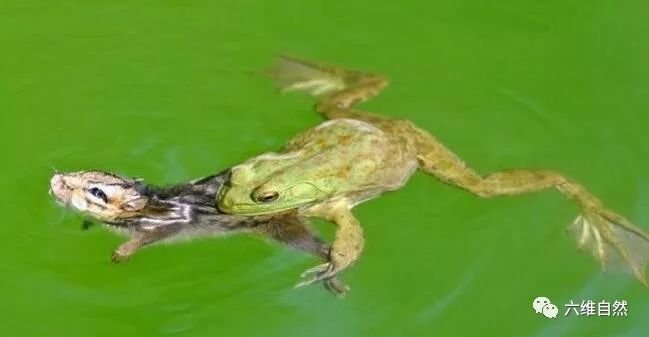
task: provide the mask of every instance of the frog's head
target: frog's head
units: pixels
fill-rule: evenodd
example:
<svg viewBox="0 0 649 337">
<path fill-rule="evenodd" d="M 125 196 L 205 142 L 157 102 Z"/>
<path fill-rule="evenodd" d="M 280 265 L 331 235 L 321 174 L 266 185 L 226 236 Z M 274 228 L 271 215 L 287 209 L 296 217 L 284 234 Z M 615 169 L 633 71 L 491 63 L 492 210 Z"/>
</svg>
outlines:
<svg viewBox="0 0 649 337">
<path fill-rule="evenodd" d="M 140 193 L 141 185 L 139 180 L 124 178 L 110 173 L 99 171 L 82 171 L 70 173 L 57 173 L 50 180 L 50 192 L 60 204 L 74 209 L 101 221 L 111 222 L 118 218 L 134 215 L 148 204 L 148 198 Z"/>
<path fill-rule="evenodd" d="M 276 170 L 268 171 L 261 165 L 244 165 L 233 167 L 229 181 L 222 189 L 218 201 L 218 207 L 224 212 L 233 214 L 252 215 L 271 213 L 303 206 L 326 199 L 328 193 L 321 188 L 317 183 L 295 174 L 292 169 L 286 170 Z"/>
</svg>

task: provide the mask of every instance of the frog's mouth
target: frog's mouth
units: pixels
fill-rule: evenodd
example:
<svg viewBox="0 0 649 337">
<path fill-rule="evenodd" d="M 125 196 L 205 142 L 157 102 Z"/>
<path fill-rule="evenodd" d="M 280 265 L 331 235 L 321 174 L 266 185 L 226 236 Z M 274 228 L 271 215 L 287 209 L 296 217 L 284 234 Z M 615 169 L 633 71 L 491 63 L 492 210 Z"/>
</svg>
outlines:
<svg viewBox="0 0 649 337">
<path fill-rule="evenodd" d="M 235 202 L 225 194 L 222 198 L 219 198 L 219 202 L 217 204 L 218 209 L 223 212 L 229 214 L 245 215 L 248 216 L 261 215 L 279 212 L 286 210 L 292 209 L 297 207 L 291 205 L 283 206 L 276 204 L 269 204 L 265 205 L 252 202 L 248 203 Z"/>
<path fill-rule="evenodd" d="M 264 210 L 260 210 L 259 205 L 253 205 L 239 204 L 230 206 L 219 205 L 219 210 L 223 212 L 228 214 L 232 214 L 250 216 L 262 215 L 281 212 L 287 210 L 297 208 L 295 207 L 274 207 Z"/>
</svg>

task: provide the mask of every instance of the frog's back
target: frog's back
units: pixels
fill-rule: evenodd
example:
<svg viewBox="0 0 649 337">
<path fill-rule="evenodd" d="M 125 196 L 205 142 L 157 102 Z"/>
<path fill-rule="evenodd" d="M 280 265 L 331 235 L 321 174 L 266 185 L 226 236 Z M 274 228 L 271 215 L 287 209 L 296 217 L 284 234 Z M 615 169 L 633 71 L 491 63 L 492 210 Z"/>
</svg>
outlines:
<svg viewBox="0 0 649 337">
<path fill-rule="evenodd" d="M 360 121 L 352 119 L 334 119 L 322 123 L 317 126 L 299 134 L 292 139 L 286 144 L 285 149 L 287 151 L 299 150 L 309 152 L 320 152 L 332 149 L 339 151 L 341 147 L 361 149 L 365 149 L 376 148 L 386 141 L 386 135 L 379 129 L 370 124 Z"/>
<path fill-rule="evenodd" d="M 401 186 L 416 167 L 416 154 L 410 153 L 401 141 L 383 130 L 371 124 L 353 119 L 334 119 L 325 122 L 296 136 L 285 147 L 286 152 L 299 151 L 303 160 L 293 166 L 290 174 L 296 175 L 308 171 L 311 176 L 328 177 L 339 177 L 342 181 L 332 185 L 345 186 L 349 185 L 354 189 L 378 188 L 393 189 Z"/>
</svg>

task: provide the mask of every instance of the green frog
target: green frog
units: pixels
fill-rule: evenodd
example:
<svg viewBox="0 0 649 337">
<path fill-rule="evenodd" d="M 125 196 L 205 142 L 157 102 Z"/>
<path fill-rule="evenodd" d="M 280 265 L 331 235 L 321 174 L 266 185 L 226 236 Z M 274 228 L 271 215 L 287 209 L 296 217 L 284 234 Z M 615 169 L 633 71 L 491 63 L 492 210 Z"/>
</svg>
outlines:
<svg viewBox="0 0 649 337">
<path fill-rule="evenodd" d="M 229 182 L 218 196 L 218 206 L 223 212 L 242 215 L 257 215 L 297 209 L 301 216 L 323 218 L 337 225 L 329 261 L 308 270 L 301 275 L 305 279 L 296 286 L 306 285 L 330 278 L 349 267 L 359 258 L 364 246 L 363 229 L 351 210 L 355 205 L 401 187 L 418 168 L 443 182 L 458 187 L 483 198 L 518 195 L 553 188 L 577 203 L 582 211 L 568 229 L 576 236 L 578 247 L 591 250 L 603 269 L 612 256 L 620 257 L 639 281 L 647 286 L 644 269 L 649 253 L 649 236 L 623 217 L 608 209 L 582 186 L 561 174 L 553 171 L 516 169 L 491 173 L 486 175 L 479 174 L 433 136 L 407 120 L 386 118 L 356 109 L 355 105 L 376 96 L 389 83 L 385 77 L 358 71 L 339 68 L 288 57 L 280 57 L 269 73 L 283 92 L 304 92 L 316 98 L 315 110 L 329 120 L 296 136 L 279 152 L 262 154 L 232 168 Z"/>
</svg>

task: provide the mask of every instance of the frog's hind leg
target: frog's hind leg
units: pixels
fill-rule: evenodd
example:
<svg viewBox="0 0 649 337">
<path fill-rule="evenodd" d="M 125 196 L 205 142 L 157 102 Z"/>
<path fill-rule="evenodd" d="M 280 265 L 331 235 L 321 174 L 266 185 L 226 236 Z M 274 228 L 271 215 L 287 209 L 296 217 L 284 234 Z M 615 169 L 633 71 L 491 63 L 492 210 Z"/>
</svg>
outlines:
<svg viewBox="0 0 649 337">
<path fill-rule="evenodd" d="M 646 286 L 649 286 L 645 277 L 645 267 L 649 258 L 649 236 L 623 217 L 605 208 L 603 204 L 582 186 L 558 173 L 550 171 L 518 170 L 501 171 L 482 176 L 471 169 L 456 155 L 423 130 L 413 127 L 412 132 L 415 137 L 415 144 L 421 169 L 444 182 L 458 187 L 484 198 L 517 195 L 553 188 L 574 201 L 581 207 L 581 213 L 568 229 L 577 239 L 579 249 L 590 249 L 603 268 L 610 262 L 621 262 L 627 266 L 638 280 Z"/>
<path fill-rule="evenodd" d="M 383 121 L 382 117 L 350 109 L 356 105 L 377 96 L 390 82 L 383 76 L 357 71 L 328 66 L 285 56 L 281 56 L 277 58 L 275 65 L 268 72 L 271 78 L 273 78 L 283 93 L 298 91 L 304 92 L 319 99 L 315 109 L 329 119 L 342 118 L 351 118 L 363 120 L 372 119 Z"/>
</svg>

